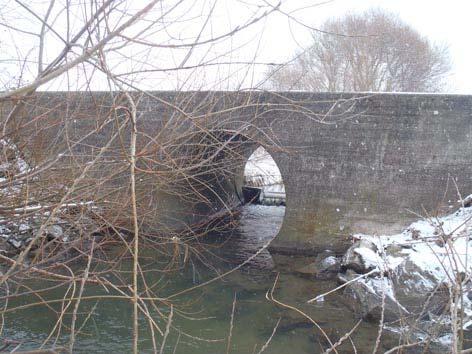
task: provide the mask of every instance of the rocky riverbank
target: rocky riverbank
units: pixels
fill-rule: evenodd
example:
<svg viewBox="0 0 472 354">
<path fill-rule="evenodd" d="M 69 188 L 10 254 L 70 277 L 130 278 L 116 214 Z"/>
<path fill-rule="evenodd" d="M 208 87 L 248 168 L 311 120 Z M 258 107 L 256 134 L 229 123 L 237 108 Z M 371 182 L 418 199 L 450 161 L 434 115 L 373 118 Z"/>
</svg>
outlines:
<svg viewBox="0 0 472 354">
<path fill-rule="evenodd" d="M 49 255 L 62 253 L 62 259 L 67 258 L 63 251 L 75 249 L 84 249 L 88 247 L 84 243 L 90 242 L 91 237 L 82 237 L 85 235 L 99 238 L 103 226 L 96 217 L 97 211 L 92 201 L 61 203 L 50 200 L 41 193 L 38 199 L 32 190 L 32 183 L 40 181 L 34 170 L 28 163 L 15 144 L 8 140 L 0 139 L 0 261 L 9 265 L 17 255 L 32 243 L 29 256 L 37 258 L 39 252 L 43 259 Z M 51 214 L 54 209 L 54 215 Z"/>
<path fill-rule="evenodd" d="M 444 217 L 428 217 L 412 224 L 400 234 L 389 236 L 382 236 L 357 234 L 352 236 L 353 243 L 340 262 L 337 276 L 342 286 L 345 301 L 358 315 L 367 320 L 381 321 L 384 328 L 399 333 L 409 341 L 442 343 L 449 346 L 457 340 L 459 331 L 472 329 L 472 195 L 461 201 L 461 207 L 456 211 Z M 328 258 L 331 268 L 334 267 L 332 258 Z"/>
</svg>

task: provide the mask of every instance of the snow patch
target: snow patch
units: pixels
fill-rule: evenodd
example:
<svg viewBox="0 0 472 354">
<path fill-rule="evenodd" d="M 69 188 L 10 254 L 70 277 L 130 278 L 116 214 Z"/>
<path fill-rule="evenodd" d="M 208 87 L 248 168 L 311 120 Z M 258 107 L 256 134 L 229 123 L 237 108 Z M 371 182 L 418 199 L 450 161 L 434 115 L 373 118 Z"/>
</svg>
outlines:
<svg viewBox="0 0 472 354">
<path fill-rule="evenodd" d="M 383 258 L 378 254 L 376 259 L 370 252 L 376 253 L 369 249 L 357 249 L 356 252 L 364 255 L 369 263 L 381 262 L 381 267 L 394 272 L 406 260 L 413 262 L 419 269 L 432 275 L 437 282 L 447 281 L 453 282 L 457 273 L 468 273 L 472 271 L 472 240 L 472 208 L 461 208 L 457 211 L 444 217 L 427 220 L 420 220 L 413 223 L 402 233 L 391 236 L 376 236 L 357 234 L 352 237 L 358 240 L 364 239 L 376 244 L 377 248 L 385 253 Z M 397 245 L 402 250 L 395 254 L 385 251 L 392 245 Z"/>
</svg>

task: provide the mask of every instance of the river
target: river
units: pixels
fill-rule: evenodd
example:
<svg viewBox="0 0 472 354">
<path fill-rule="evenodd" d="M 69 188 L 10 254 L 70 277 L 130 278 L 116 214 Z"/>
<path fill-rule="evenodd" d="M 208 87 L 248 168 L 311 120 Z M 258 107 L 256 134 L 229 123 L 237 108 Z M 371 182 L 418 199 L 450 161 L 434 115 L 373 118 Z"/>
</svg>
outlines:
<svg viewBox="0 0 472 354">
<path fill-rule="evenodd" d="M 322 353 L 327 347 L 327 336 L 334 343 L 355 325 L 358 319 L 344 302 L 340 294 L 336 293 L 325 297 L 323 301 L 310 305 L 305 301 L 337 286 L 335 281 L 303 277 L 294 272 L 295 268 L 313 261 L 308 258 L 277 256 L 277 266 L 269 253 L 265 250 L 254 259 L 233 272 L 209 284 L 172 298 L 173 310 L 173 320 L 163 353 L 201 354 L 222 353 L 257 353 L 266 345 L 264 353 L 281 354 Z M 277 234 L 283 220 L 285 207 L 247 205 L 242 208 L 235 226 L 212 233 L 186 253 L 183 246 L 176 248 L 173 258 L 179 269 L 162 273 L 163 266 L 169 259 L 153 250 L 143 249 L 140 259 L 147 285 L 161 298 L 201 284 L 226 272 L 245 261 Z M 132 305 L 127 301 L 105 298 L 100 300 L 82 301 L 77 326 L 79 330 L 74 348 L 75 353 L 127 353 L 131 351 L 132 335 Z M 61 318 L 56 311 L 60 309 L 61 302 L 45 306 L 34 306 L 5 315 L 3 337 L 21 343 L 19 350 L 36 349 L 46 340 L 45 347 L 68 345 L 70 314 Z M 358 353 L 372 352 L 379 325 L 363 322 L 354 334 L 338 349 L 338 353 L 353 353 L 355 345 Z M 143 316 L 140 323 L 139 348 L 142 353 L 153 353 L 153 342 L 148 320 Z M 168 316 L 171 302 L 161 303 L 156 302 L 157 306 L 149 312 L 164 333 L 166 324 L 158 313 Z M 295 310 L 283 306 L 267 299 L 266 295 L 279 277 L 273 295 L 276 300 L 304 311 L 316 321 L 316 325 Z M 83 296 L 108 295 L 115 293 L 111 289 L 98 286 L 88 286 Z M 39 301 L 38 297 L 32 295 L 10 300 L 8 308 Z M 43 299 L 58 299 L 63 298 L 65 289 L 61 287 L 41 294 Z M 386 333 L 383 337 L 381 349 L 395 346 L 395 339 Z M 120 265 L 120 271 L 125 279 L 131 267 L 131 260 L 123 260 Z M 29 285 L 33 288 L 46 286 L 42 280 L 36 284 L 31 280 Z M 162 336 L 156 333 L 159 353 Z"/>
</svg>

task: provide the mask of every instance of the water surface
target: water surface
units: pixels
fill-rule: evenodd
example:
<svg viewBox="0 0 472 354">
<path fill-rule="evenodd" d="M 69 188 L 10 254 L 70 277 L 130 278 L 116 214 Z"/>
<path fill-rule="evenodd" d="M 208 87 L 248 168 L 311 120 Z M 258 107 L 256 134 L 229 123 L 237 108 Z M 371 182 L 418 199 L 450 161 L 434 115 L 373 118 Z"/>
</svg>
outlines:
<svg viewBox="0 0 472 354">
<path fill-rule="evenodd" d="M 258 353 L 271 336 L 277 323 L 278 327 L 264 352 L 276 354 L 299 353 L 322 353 L 327 347 L 326 335 L 334 343 L 359 320 L 349 309 L 340 295 L 336 293 L 325 297 L 323 301 L 310 305 L 306 301 L 336 286 L 336 281 L 315 279 L 298 275 L 293 270 L 314 260 L 307 258 L 273 257 L 265 250 L 254 259 L 230 274 L 207 285 L 173 298 L 173 320 L 163 353 L 201 354 L 222 353 Z M 176 246 L 173 258 L 176 270 L 163 273 L 161 268 L 170 259 L 161 253 L 143 248 L 141 263 L 146 275 L 146 284 L 153 288 L 153 294 L 164 297 L 203 283 L 228 271 L 244 262 L 274 237 L 280 228 L 285 211 L 284 207 L 248 205 L 242 208 L 236 226 L 216 232 L 193 246 L 193 250 L 186 252 L 183 246 Z M 77 327 L 81 329 L 78 333 L 74 353 L 127 353 L 131 351 L 132 334 L 132 305 L 127 301 L 112 299 L 82 301 Z M 36 348 L 46 341 L 45 347 L 68 344 L 70 316 L 59 317 L 60 302 L 49 306 L 39 306 L 16 311 L 6 316 L 3 337 L 21 342 L 20 350 Z M 349 340 L 338 349 L 338 353 L 353 353 L 353 344 L 359 353 L 370 352 L 373 348 L 378 328 L 375 324 L 362 323 Z M 140 323 L 140 352 L 153 353 L 152 333 L 147 319 L 143 316 Z M 150 313 L 163 332 L 166 324 L 161 315 L 169 316 L 170 301 L 165 303 L 156 302 L 156 308 L 151 308 Z M 287 308 L 267 299 L 266 294 L 273 286 L 277 276 L 278 280 L 274 293 L 275 299 L 305 312 L 322 328 L 323 332 L 297 311 Z M 84 296 L 116 294 L 112 289 L 88 285 Z M 28 296 L 10 302 L 9 307 L 38 301 L 38 297 Z M 60 288 L 41 295 L 48 299 L 61 299 L 65 289 Z M 131 267 L 131 260 L 125 260 L 119 266 L 125 280 Z M 385 348 L 393 346 L 392 338 L 384 335 Z M 30 287 L 45 287 L 44 280 L 36 284 L 32 281 Z M 155 334 L 159 351 L 162 336 Z M 233 302 L 235 306 L 231 331 L 231 322 Z M 48 334 L 54 333 L 48 341 Z"/>
</svg>

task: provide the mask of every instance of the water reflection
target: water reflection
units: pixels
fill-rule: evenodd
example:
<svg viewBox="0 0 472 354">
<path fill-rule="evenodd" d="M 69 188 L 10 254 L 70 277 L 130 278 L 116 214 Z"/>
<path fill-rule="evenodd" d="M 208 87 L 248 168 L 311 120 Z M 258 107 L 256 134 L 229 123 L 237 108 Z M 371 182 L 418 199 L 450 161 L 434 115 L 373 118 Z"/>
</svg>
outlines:
<svg viewBox="0 0 472 354">
<path fill-rule="evenodd" d="M 294 275 L 289 268 L 283 269 L 274 269 L 274 262 L 268 252 L 263 252 L 253 261 L 223 278 L 185 294 L 172 298 L 175 310 L 174 318 L 164 353 L 199 354 L 226 353 L 233 301 L 236 297 L 232 336 L 229 347 L 232 354 L 257 353 L 272 334 L 275 325 L 280 320 L 279 326 L 265 353 L 277 354 L 298 353 L 321 353 L 326 349 L 327 339 L 307 318 L 296 312 L 280 306 L 266 299 L 266 293 L 273 286 L 276 273 L 282 270 L 275 293 L 277 299 L 300 309 L 316 320 L 334 343 L 359 320 L 343 305 L 342 298 L 337 294 L 327 296 L 324 302 L 312 305 L 305 301 L 336 286 L 333 281 L 316 281 Z M 199 257 L 193 255 L 187 265 L 178 271 L 164 274 L 155 270 L 163 261 L 163 256 L 148 251 L 142 264 L 146 272 L 146 282 L 155 286 L 155 293 L 163 297 L 197 285 L 231 269 L 245 261 L 277 234 L 285 212 L 284 207 L 274 207 L 247 205 L 241 211 L 237 227 L 212 235 L 200 246 Z M 128 301 L 104 299 L 99 301 L 84 301 L 80 307 L 82 328 L 78 336 L 74 353 L 127 353 L 131 351 L 132 307 Z M 48 341 L 48 347 L 52 345 L 57 334 L 56 345 L 67 344 L 69 315 L 65 316 L 61 325 L 56 311 L 63 305 L 59 303 L 49 308 L 44 306 L 29 308 L 6 316 L 4 338 L 22 341 L 21 350 L 37 348 L 57 325 L 52 341 Z M 351 338 L 359 353 L 364 353 L 373 347 L 378 327 L 374 324 L 363 323 Z M 143 316 L 140 322 L 140 351 L 145 354 L 154 352 L 148 320 Z M 162 329 L 166 324 L 159 313 L 169 315 L 168 303 L 151 310 L 151 315 Z M 110 294 L 110 289 L 88 286 L 85 295 Z M 16 306 L 38 300 L 34 297 L 12 301 L 9 306 Z M 338 349 L 338 353 L 353 353 L 352 343 L 348 342 Z M 50 298 L 62 298 L 64 289 L 57 289 L 44 296 Z M 125 261 L 120 266 L 123 271 L 131 269 L 131 264 Z M 293 263 L 295 259 L 288 259 L 287 264 Z M 163 338 L 157 334 L 157 342 Z M 384 343 L 389 337 L 383 336 Z"/>
<path fill-rule="evenodd" d="M 282 225 L 285 212 L 285 207 L 281 206 L 266 206 L 249 204 L 241 208 L 236 227 L 227 230 L 216 234 L 211 234 L 207 241 L 213 246 L 221 245 L 215 251 L 221 258 L 234 265 L 245 261 L 270 242 L 278 233 Z M 257 257 L 249 262 L 245 268 L 252 267 L 256 269 L 270 271 L 275 267 L 271 256 L 267 249 L 264 249 Z"/>
</svg>

